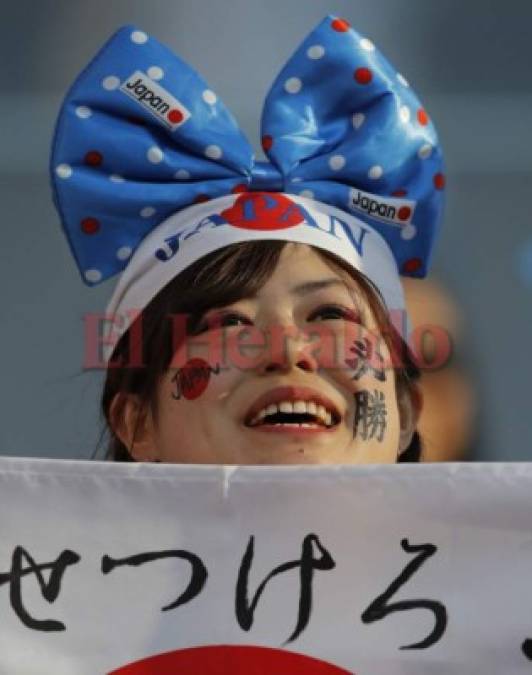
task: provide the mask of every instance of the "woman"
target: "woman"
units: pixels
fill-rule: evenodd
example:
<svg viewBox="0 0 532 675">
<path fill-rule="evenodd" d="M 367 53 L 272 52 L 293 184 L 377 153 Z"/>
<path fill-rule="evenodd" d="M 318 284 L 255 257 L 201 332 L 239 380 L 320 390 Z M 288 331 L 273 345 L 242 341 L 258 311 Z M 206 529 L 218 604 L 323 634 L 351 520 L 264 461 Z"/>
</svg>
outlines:
<svg viewBox="0 0 532 675">
<path fill-rule="evenodd" d="M 414 461 L 420 458 L 420 444 L 415 429 L 422 401 L 415 383 L 419 374 L 395 325 L 405 312 L 399 272 L 415 276 L 425 275 L 441 210 L 441 154 L 432 124 L 404 78 L 344 20 L 329 16 L 310 34 L 279 75 L 266 100 L 261 138 L 269 162 L 255 162 L 252 150 L 223 105 L 197 74 L 143 32 L 126 26 L 114 36 L 77 80 L 68 96 L 58 122 L 52 162 L 56 202 L 84 280 L 92 285 L 126 267 L 109 306 L 115 341 L 103 397 L 103 410 L 111 431 L 111 457 L 120 460 L 208 463 L 344 463 Z M 243 327 L 254 335 L 253 360 L 238 351 Z"/>
</svg>

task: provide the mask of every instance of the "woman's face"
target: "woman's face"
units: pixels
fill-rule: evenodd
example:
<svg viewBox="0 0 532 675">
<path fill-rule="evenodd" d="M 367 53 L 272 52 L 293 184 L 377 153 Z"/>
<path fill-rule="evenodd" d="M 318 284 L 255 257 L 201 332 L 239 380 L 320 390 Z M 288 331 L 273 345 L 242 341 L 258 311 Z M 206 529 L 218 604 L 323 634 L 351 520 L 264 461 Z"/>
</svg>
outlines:
<svg viewBox="0 0 532 675">
<path fill-rule="evenodd" d="M 399 452 L 408 446 L 417 419 L 409 395 L 398 396 L 389 352 L 384 341 L 376 339 L 380 332 L 367 302 L 351 277 L 306 245 L 286 244 L 276 269 L 256 295 L 207 312 L 194 335 L 188 337 L 177 349 L 171 366 L 159 383 L 155 410 L 149 411 L 137 427 L 132 453 L 136 460 L 187 463 L 238 464 L 346 464 L 395 462 Z"/>
</svg>

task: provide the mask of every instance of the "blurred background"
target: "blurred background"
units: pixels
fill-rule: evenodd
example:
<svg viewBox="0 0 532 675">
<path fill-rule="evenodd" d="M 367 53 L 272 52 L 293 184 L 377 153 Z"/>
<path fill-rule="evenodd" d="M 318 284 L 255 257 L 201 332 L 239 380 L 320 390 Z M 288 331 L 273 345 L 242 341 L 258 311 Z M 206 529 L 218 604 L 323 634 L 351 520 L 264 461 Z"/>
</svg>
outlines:
<svg viewBox="0 0 532 675">
<path fill-rule="evenodd" d="M 115 280 L 89 290 L 80 279 L 51 202 L 47 171 L 48 155 L 55 118 L 66 89 L 111 33 L 121 24 L 132 23 L 157 37 L 195 67 L 228 105 L 259 154 L 259 125 L 262 100 L 281 66 L 307 33 L 329 12 L 345 18 L 361 33 L 370 38 L 413 85 L 439 130 L 447 162 L 447 210 L 430 283 L 414 282 L 407 291 L 415 322 L 444 324 L 453 336 L 455 347 L 449 366 L 425 377 L 426 414 L 422 424 L 428 459 L 532 460 L 532 108 L 532 3 L 528 0 L 370 0 L 26 0 L 1 1 L 0 46 L 2 57 L 0 75 L 0 203 L 3 235 L 0 271 L 3 305 L 0 339 L 0 455 L 90 458 L 103 431 L 98 406 L 103 373 L 83 370 L 83 315 L 104 310 Z"/>
</svg>

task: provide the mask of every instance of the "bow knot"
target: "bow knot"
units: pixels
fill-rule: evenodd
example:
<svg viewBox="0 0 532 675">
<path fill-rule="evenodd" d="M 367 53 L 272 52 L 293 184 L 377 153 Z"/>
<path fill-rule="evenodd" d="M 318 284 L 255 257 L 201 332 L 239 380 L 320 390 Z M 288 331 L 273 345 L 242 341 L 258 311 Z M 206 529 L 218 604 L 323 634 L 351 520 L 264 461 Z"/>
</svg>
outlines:
<svg viewBox="0 0 532 675">
<path fill-rule="evenodd" d="M 256 161 L 253 165 L 251 172 L 251 177 L 249 189 L 254 191 L 269 192 L 283 192 L 285 189 L 284 178 L 280 171 L 270 161 Z"/>
</svg>

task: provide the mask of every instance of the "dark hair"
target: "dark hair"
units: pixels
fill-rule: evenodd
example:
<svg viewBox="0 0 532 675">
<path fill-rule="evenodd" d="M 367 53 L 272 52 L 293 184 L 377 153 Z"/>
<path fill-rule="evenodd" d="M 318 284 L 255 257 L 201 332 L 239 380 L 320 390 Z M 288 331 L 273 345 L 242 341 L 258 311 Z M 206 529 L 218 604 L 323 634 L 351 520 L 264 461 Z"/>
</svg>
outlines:
<svg viewBox="0 0 532 675">
<path fill-rule="evenodd" d="M 158 293 L 136 320 L 142 322 L 142 330 L 138 332 L 131 329 L 122 336 L 115 348 L 112 360 L 125 365 L 108 368 L 101 403 L 110 436 L 106 457 L 115 461 L 135 461 L 127 448 L 115 433 L 113 420 L 119 419 L 123 412 L 125 397 L 119 397 L 111 418 L 111 405 L 118 392 L 137 395 L 142 407 L 154 406 L 157 386 L 162 375 L 167 371 L 176 347 L 174 343 L 172 315 L 188 315 L 187 330 L 192 331 L 206 311 L 214 307 L 224 306 L 253 295 L 263 286 L 276 268 L 283 249 L 290 242 L 273 240 L 238 243 L 217 250 L 195 262 L 179 274 Z M 392 357 L 392 364 L 399 364 L 394 369 L 397 389 L 405 388 L 412 397 L 421 373 L 407 346 L 392 324 L 379 291 L 365 276 L 328 251 L 315 249 L 322 258 L 337 265 L 354 279 L 369 304 Z M 398 462 L 420 462 L 422 449 L 419 433 L 415 431 L 410 445 L 398 458 Z M 142 354 L 142 362 L 138 368 L 128 364 L 132 349 Z M 135 344 L 133 337 L 137 334 L 141 335 L 141 344 Z"/>
</svg>

